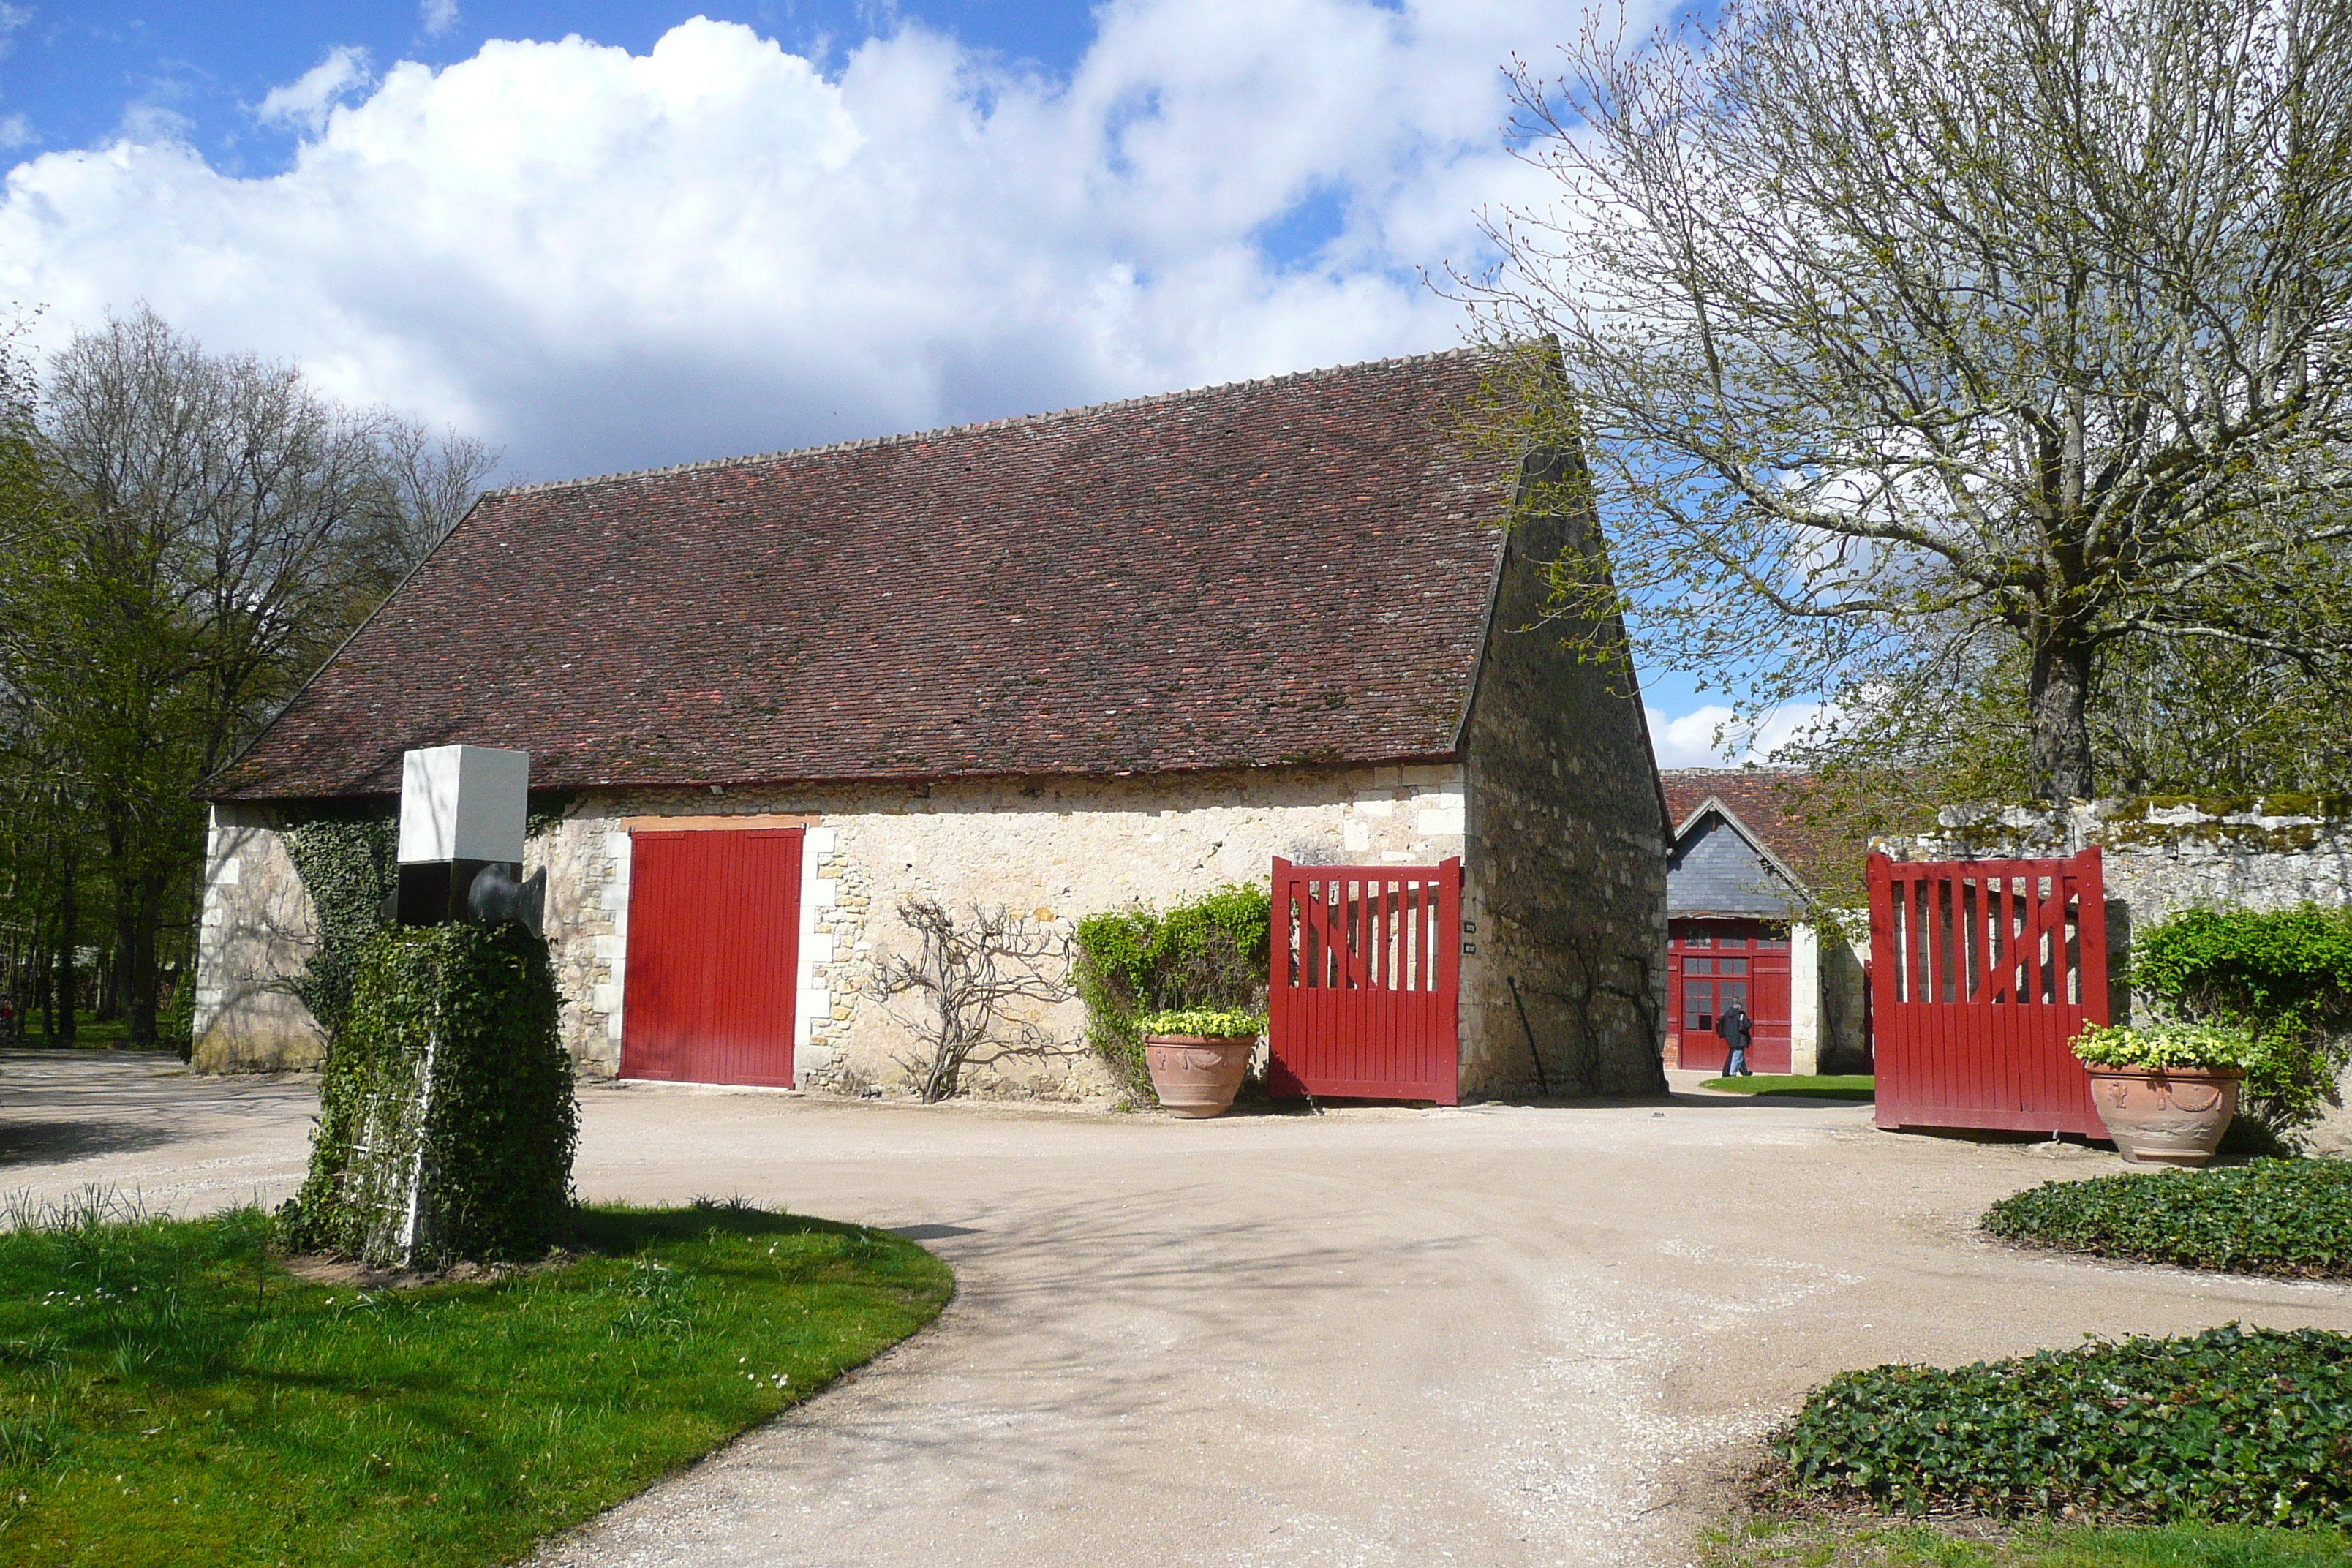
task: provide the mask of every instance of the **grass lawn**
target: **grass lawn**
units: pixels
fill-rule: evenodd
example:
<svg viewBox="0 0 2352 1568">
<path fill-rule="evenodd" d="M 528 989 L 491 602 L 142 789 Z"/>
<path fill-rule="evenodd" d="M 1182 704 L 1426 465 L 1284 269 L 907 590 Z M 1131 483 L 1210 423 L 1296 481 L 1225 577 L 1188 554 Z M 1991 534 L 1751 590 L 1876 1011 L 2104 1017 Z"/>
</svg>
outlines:
<svg viewBox="0 0 2352 1568">
<path fill-rule="evenodd" d="M 797 1402 L 932 1320 L 953 1288 L 947 1267 L 910 1242 L 880 1232 L 727 1205 L 669 1210 L 593 1209 L 580 1215 L 576 1260 L 493 1279 L 373 1291 L 293 1277 L 267 1250 L 265 1217 L 250 1209 L 203 1220 L 59 1221 L 0 1235 L 0 1564 L 334 1563 L 446 1567 L 512 1561 L 540 1537 L 597 1513 L 739 1432 Z"/>
<path fill-rule="evenodd" d="M 1871 1075 L 1782 1075 L 1756 1074 L 1736 1078 L 1716 1078 L 1706 1080 L 1702 1088 L 1759 1096 L 1792 1096 L 1869 1102 L 1874 1098 L 1874 1078 Z"/>
<path fill-rule="evenodd" d="M 100 1021 L 89 1012 L 77 1013 L 75 1021 L 76 1036 L 71 1044 L 73 1047 L 86 1049 L 129 1049 L 129 1020 L 125 1018 Z M 44 1044 L 40 1032 L 41 1015 L 37 1010 L 28 1016 L 21 1043 L 28 1047 L 40 1047 Z M 137 1047 L 168 1053 L 173 1048 L 168 1046 Z"/>
<path fill-rule="evenodd" d="M 1783 1520 L 1766 1517 L 1709 1531 L 1702 1538 L 1700 1561 L 1707 1568 L 2340 1568 L 2352 1559 L 2352 1538 L 2339 1532 L 2189 1525 L 2114 1530 L 2026 1526 L 2011 1530 L 1888 1521 Z"/>
</svg>

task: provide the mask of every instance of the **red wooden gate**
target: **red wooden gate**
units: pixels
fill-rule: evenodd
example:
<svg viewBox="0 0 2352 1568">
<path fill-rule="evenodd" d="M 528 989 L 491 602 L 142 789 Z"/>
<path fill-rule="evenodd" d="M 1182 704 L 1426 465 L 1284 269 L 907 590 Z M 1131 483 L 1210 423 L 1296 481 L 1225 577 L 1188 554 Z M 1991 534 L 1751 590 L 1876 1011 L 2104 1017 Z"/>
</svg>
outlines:
<svg viewBox="0 0 2352 1568">
<path fill-rule="evenodd" d="M 2110 1019 L 2101 852 L 2094 847 L 2070 859 L 1901 862 L 1874 854 L 1868 863 L 1873 959 L 1870 967 L 1877 1125 L 1997 1129 L 2105 1137 L 2082 1068 L 2066 1045 L 2084 1025 Z"/>
<path fill-rule="evenodd" d="M 798 903 L 803 828 L 635 832 L 633 837 L 623 1021 L 622 1077 L 785 1087 L 793 1084 Z"/>
<path fill-rule="evenodd" d="M 1670 922 L 1667 1031 L 1675 1053 L 1667 1065 L 1687 1069 L 1718 1070 L 1727 1064 L 1727 1045 L 1714 1029 L 1720 1014 L 1735 998 L 1746 1008 L 1751 1022 L 1750 1068 L 1757 1073 L 1787 1073 L 1791 1069 L 1792 1038 L 1790 952 L 1788 926 L 1752 920 L 1681 919 Z"/>
<path fill-rule="evenodd" d="M 1297 866 L 1278 858 L 1274 861 L 1269 1010 L 1269 1090 L 1279 1098 L 1304 1095 L 1458 1103 L 1458 1013 L 1461 863 L 1457 857 L 1436 866 Z"/>
</svg>

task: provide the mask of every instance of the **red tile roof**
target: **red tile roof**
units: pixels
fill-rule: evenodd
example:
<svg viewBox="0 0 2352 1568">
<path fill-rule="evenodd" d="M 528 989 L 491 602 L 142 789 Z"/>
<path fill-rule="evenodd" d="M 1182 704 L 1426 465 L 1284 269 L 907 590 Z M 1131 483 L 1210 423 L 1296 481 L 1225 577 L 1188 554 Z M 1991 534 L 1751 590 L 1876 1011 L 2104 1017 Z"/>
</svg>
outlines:
<svg viewBox="0 0 2352 1568">
<path fill-rule="evenodd" d="M 1447 757 L 1476 668 L 1511 474 L 1450 440 L 1448 412 L 1475 389 L 1484 361 L 1463 350 L 856 444 L 493 492 L 205 793 L 223 799 L 331 797 L 393 792 L 404 749 L 460 742 L 530 750 L 537 788 L 1072 774 Z"/>
</svg>

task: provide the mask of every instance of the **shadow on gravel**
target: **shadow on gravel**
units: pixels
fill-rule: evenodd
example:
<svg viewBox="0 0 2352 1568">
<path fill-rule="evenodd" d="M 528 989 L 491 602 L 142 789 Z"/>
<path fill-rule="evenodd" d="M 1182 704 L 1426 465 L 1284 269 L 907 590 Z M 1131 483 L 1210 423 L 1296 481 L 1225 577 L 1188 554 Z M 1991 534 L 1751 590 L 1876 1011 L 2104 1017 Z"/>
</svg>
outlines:
<svg viewBox="0 0 2352 1568">
<path fill-rule="evenodd" d="M 13 1123 L 0 1122 L 0 1168 L 15 1165 L 62 1163 L 94 1156 L 137 1152 L 173 1141 L 180 1133 L 176 1128 L 153 1121 L 93 1120 Z"/>
</svg>

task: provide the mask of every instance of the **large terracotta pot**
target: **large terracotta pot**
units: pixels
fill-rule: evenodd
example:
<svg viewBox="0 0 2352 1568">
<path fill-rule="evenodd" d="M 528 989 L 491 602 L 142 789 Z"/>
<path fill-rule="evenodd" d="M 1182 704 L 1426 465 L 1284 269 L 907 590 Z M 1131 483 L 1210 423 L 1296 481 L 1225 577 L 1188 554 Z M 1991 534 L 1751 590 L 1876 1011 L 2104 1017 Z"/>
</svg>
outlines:
<svg viewBox="0 0 2352 1568">
<path fill-rule="evenodd" d="M 2125 1160 L 2132 1163 L 2200 1166 L 2210 1159 L 2237 1110 L 2242 1074 L 2236 1069 L 2150 1068 L 2088 1066 L 2094 1104 Z"/>
<path fill-rule="evenodd" d="M 1147 1061 L 1153 1086 L 1162 1107 L 1174 1117 L 1208 1118 L 1221 1115 L 1230 1107 L 1245 1075 L 1256 1042 L 1255 1036 L 1225 1037 L 1154 1034 L 1145 1037 Z"/>
</svg>

